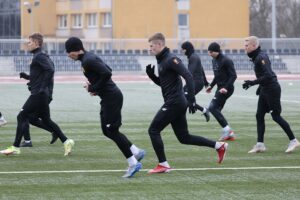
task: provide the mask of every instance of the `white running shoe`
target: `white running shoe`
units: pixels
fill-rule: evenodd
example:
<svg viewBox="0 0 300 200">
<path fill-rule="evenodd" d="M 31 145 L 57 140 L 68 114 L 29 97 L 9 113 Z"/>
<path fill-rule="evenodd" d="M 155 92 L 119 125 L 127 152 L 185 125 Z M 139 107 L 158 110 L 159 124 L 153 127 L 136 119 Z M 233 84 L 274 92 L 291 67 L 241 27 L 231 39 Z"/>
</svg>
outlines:
<svg viewBox="0 0 300 200">
<path fill-rule="evenodd" d="M 17 155 L 21 153 L 20 148 L 18 147 L 11 146 L 6 149 L 0 151 L 1 154 L 8 155 Z"/>
<path fill-rule="evenodd" d="M 66 139 L 68 140 L 64 143 L 64 147 L 65 151 L 64 156 L 67 156 L 71 154 L 72 148 L 74 146 L 75 142 L 71 139 Z"/>
<path fill-rule="evenodd" d="M 300 147 L 300 142 L 296 139 L 292 141 L 290 141 L 290 142 L 288 146 L 288 147 L 285 152 L 287 153 L 291 153 L 292 152 L 298 147 Z"/>
<path fill-rule="evenodd" d="M 247 152 L 250 153 L 261 153 L 266 151 L 266 148 L 264 144 L 257 144 L 255 145 L 254 146 L 250 151 Z"/>
<path fill-rule="evenodd" d="M 1 116 L 0 119 L 0 127 L 5 125 L 6 123 L 7 125 L 7 122 L 3 116 Z"/>
<path fill-rule="evenodd" d="M 136 163 L 138 164 L 128 167 L 128 168 L 126 172 L 122 177 L 125 178 L 130 178 L 134 176 L 134 174 L 142 169 L 142 164 L 139 162 Z"/>
</svg>

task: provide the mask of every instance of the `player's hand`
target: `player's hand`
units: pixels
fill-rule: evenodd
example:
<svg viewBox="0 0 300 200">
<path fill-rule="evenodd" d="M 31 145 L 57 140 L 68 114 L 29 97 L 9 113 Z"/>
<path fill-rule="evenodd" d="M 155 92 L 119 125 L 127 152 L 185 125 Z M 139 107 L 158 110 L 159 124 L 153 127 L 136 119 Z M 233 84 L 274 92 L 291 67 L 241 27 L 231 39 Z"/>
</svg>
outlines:
<svg viewBox="0 0 300 200">
<path fill-rule="evenodd" d="M 49 96 L 48 101 L 49 105 L 53 99 L 52 96 Z"/>
<path fill-rule="evenodd" d="M 228 91 L 226 90 L 228 89 L 222 88 L 218 91 L 222 94 L 227 94 Z"/>
<path fill-rule="evenodd" d="M 24 72 L 20 72 L 19 74 L 20 78 L 29 79 L 29 75 Z"/>
<path fill-rule="evenodd" d="M 211 93 L 212 87 L 209 85 L 206 89 L 206 93 Z"/>
<path fill-rule="evenodd" d="M 207 89 L 210 85 L 210 83 L 208 82 L 205 83 L 205 88 Z"/>
<path fill-rule="evenodd" d="M 259 86 L 256 91 L 256 95 L 259 96 L 261 89 L 261 87 Z"/>
<path fill-rule="evenodd" d="M 87 80 L 83 86 L 86 90 L 88 92 L 89 92 L 89 88 L 91 84 L 90 84 Z"/>
<path fill-rule="evenodd" d="M 250 80 L 245 80 L 242 86 L 243 88 L 243 89 L 247 90 L 248 89 L 252 86 L 255 85 L 255 82 Z"/>
<path fill-rule="evenodd" d="M 197 109 L 196 106 L 196 102 L 195 97 L 188 99 L 188 107 L 189 113 L 194 114 L 195 113 Z"/>
<path fill-rule="evenodd" d="M 146 67 L 146 72 L 149 77 L 153 76 L 155 73 L 155 65 L 148 64 Z"/>
</svg>

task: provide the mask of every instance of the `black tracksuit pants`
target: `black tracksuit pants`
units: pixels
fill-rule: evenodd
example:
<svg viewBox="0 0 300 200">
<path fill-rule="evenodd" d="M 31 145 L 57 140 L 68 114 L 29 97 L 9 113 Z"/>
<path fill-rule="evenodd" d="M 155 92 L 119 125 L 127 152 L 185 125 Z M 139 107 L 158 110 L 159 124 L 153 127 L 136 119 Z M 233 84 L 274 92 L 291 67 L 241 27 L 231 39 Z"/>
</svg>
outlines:
<svg viewBox="0 0 300 200">
<path fill-rule="evenodd" d="M 154 150 L 157 156 L 160 163 L 166 161 L 165 151 L 164 150 L 164 145 L 161 136 L 161 132 L 167 125 L 171 124 L 173 130 L 176 136 L 180 143 L 185 144 L 203 146 L 214 148 L 216 143 L 216 142 L 205 138 L 200 136 L 190 135 L 188 128 L 186 116 L 187 105 L 186 100 L 183 96 L 179 103 L 176 103 L 171 105 L 165 104 L 162 106 L 155 116 L 148 130 Z"/>
<path fill-rule="evenodd" d="M 228 98 L 232 95 L 234 91 L 234 87 L 232 87 L 227 89 L 227 93 L 225 94 L 223 94 L 219 92 L 220 88 L 217 89 L 214 97 L 210 103 L 209 108 L 209 110 L 216 119 L 218 122 L 222 127 L 223 128 L 229 124 L 221 112 Z"/>
<path fill-rule="evenodd" d="M 27 125 L 24 125 L 23 136 L 24 136 L 24 140 L 29 141 L 31 140 L 30 132 L 29 128 L 31 127 L 29 125 L 32 125 L 45 130 L 49 132 L 51 132 L 52 129 L 44 124 L 42 120 L 36 115 L 38 114 L 34 114 L 29 116 L 29 120 L 27 124 Z"/>
<path fill-rule="evenodd" d="M 25 130 L 26 132 L 26 126 L 28 126 L 28 123 L 31 115 L 36 114 L 42 121 L 45 125 L 51 129 L 51 132 L 55 132 L 60 140 L 62 141 L 60 142 L 65 142 L 68 138 L 63 134 L 61 130 L 57 124 L 51 120 L 50 115 L 49 100 L 48 96 L 44 93 L 39 93 L 34 95 L 29 96 L 29 97 L 23 106 L 17 117 L 17 121 L 18 123 L 16 133 L 15 140 L 13 145 L 16 147 L 19 147 L 23 136 L 23 131 Z"/>
<path fill-rule="evenodd" d="M 265 115 L 266 113 L 270 113 L 272 117 L 272 118 L 285 132 L 290 140 L 296 139 L 287 121 L 282 118 L 280 114 L 281 114 L 282 109 L 281 108 L 281 89 L 280 85 L 277 83 L 267 86 L 261 86 L 261 90 L 260 90 L 257 108 L 256 118 L 257 124 L 257 131 L 258 135 L 257 142 L 264 142 L 265 124 Z"/>
<path fill-rule="evenodd" d="M 105 98 L 102 99 L 100 103 L 101 107 L 100 115 L 101 125 L 102 130 L 104 135 L 114 141 L 125 157 L 128 158 L 132 156 L 133 155 L 130 149 L 130 148 L 132 144 L 125 135 L 120 132 L 119 129 L 122 124 L 121 109 L 122 109 L 123 101 L 123 96 L 120 90 L 116 90 L 116 92 L 114 92 L 110 95 L 106 95 Z"/>
</svg>

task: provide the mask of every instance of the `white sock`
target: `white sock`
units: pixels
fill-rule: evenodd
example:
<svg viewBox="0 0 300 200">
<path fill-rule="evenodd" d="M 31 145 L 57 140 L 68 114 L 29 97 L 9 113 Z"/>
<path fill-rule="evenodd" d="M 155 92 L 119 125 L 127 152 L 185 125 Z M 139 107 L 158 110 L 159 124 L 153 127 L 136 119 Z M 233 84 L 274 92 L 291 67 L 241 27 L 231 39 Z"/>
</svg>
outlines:
<svg viewBox="0 0 300 200">
<path fill-rule="evenodd" d="M 296 142 L 298 140 L 296 138 L 292 140 L 289 141 L 293 142 Z"/>
<path fill-rule="evenodd" d="M 215 147 L 215 149 L 219 149 L 223 144 L 222 142 L 216 142 Z"/>
<path fill-rule="evenodd" d="M 133 155 L 131 157 L 127 158 L 127 161 L 130 167 L 131 166 L 136 165 L 138 161 L 136 159 Z"/>
<path fill-rule="evenodd" d="M 133 144 L 132 144 L 130 148 L 131 151 L 133 155 L 137 155 L 139 153 L 140 149 Z"/>
<path fill-rule="evenodd" d="M 68 139 L 62 144 L 67 144 L 69 139 Z"/>
<path fill-rule="evenodd" d="M 228 126 L 230 125 L 228 125 L 224 127 L 223 130 L 226 131 L 230 131 L 232 129 Z"/>
<path fill-rule="evenodd" d="M 205 112 L 206 114 L 207 110 L 204 106 L 203 111 L 204 114 Z"/>
<path fill-rule="evenodd" d="M 170 168 L 170 166 L 167 161 L 165 161 L 161 163 L 158 164 L 165 167 Z"/>
<path fill-rule="evenodd" d="M 32 141 L 30 140 L 24 140 L 25 143 L 30 143 Z"/>
<path fill-rule="evenodd" d="M 264 146 L 264 143 L 262 142 L 257 142 L 257 146 Z"/>
</svg>

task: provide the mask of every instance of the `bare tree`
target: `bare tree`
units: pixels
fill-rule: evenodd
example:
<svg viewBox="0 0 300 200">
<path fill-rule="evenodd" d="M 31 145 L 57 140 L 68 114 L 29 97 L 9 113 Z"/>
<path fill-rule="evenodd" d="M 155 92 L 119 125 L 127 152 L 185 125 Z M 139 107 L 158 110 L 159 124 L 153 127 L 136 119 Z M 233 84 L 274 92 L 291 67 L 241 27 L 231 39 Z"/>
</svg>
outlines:
<svg viewBox="0 0 300 200">
<path fill-rule="evenodd" d="M 276 32 L 277 37 L 300 37 L 300 0 L 276 0 L 276 20 L 277 28 Z M 264 37 L 266 38 L 271 37 L 272 33 L 271 32 L 271 17 L 272 9 L 271 0 L 250 0 L 250 35 L 256 35 L 259 37 Z"/>
</svg>

